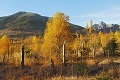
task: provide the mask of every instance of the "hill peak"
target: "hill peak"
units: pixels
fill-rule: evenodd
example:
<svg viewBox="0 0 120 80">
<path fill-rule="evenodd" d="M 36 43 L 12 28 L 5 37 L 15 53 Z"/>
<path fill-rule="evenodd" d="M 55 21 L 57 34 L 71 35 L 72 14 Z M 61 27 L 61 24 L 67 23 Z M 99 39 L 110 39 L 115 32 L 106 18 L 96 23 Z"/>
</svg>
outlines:
<svg viewBox="0 0 120 80">
<path fill-rule="evenodd" d="M 3 17 L 0 17 L 0 30 L 4 30 L 17 31 L 22 32 L 23 35 L 23 31 L 25 32 L 32 33 L 33 33 L 33 32 L 37 34 L 37 32 L 41 33 L 42 35 L 46 27 L 46 22 L 47 22 L 49 17 L 38 15 L 40 14 L 34 13 L 21 11 L 16 13 L 15 13 L 11 15 Z M 80 31 L 84 29 L 84 28 L 80 26 L 76 25 L 70 23 L 70 28 L 72 32 L 77 32 L 75 31 L 82 32 Z M 3 33 L 2 31 L 1 33 Z"/>
<path fill-rule="evenodd" d="M 21 12 L 18 12 L 12 15 L 19 15 L 17 16 L 24 15 L 28 15 L 26 16 L 30 15 L 29 16 L 39 15 L 40 17 L 40 15 L 36 13 L 27 12 L 23 11 L 19 11 Z"/>
</svg>

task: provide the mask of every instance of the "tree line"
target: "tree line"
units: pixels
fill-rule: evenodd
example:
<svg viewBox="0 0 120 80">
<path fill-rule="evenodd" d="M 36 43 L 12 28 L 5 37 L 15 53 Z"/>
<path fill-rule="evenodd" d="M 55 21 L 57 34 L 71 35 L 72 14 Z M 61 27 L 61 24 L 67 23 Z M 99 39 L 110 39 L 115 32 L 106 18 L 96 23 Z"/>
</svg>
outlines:
<svg viewBox="0 0 120 80">
<path fill-rule="evenodd" d="M 44 62 L 48 62 L 52 59 L 54 60 L 56 64 L 59 63 L 61 63 L 62 57 L 62 51 L 64 42 L 66 42 L 66 46 L 65 51 L 67 58 L 67 59 L 71 59 L 69 58 L 74 56 L 71 55 L 74 54 L 76 59 L 78 58 L 79 59 L 91 57 L 104 56 L 108 57 L 113 56 L 120 55 L 120 33 L 119 31 L 114 32 L 110 31 L 109 33 L 104 33 L 100 31 L 98 32 L 100 33 L 95 32 L 92 26 L 93 22 L 94 21 L 90 20 L 90 27 L 87 23 L 86 30 L 86 34 L 78 34 L 77 31 L 75 35 L 74 36 L 71 32 L 69 24 L 69 16 L 65 15 L 64 13 L 58 12 L 56 14 L 55 13 L 51 19 L 50 17 L 48 21 L 46 24 L 46 28 L 43 36 L 37 36 L 37 35 L 19 39 L 20 44 L 12 44 L 15 42 L 11 42 L 11 39 L 6 35 L 2 36 L 0 40 L 0 55 L 3 59 L 4 62 L 5 56 L 10 55 L 14 57 L 16 57 L 14 60 L 16 60 L 20 61 L 21 57 L 21 46 L 23 45 L 25 46 L 25 50 L 26 64 L 30 63 L 30 59 L 31 60 L 34 62 L 38 62 L 41 60 Z M 16 58 L 20 58 L 18 59 L 16 59 Z"/>
</svg>

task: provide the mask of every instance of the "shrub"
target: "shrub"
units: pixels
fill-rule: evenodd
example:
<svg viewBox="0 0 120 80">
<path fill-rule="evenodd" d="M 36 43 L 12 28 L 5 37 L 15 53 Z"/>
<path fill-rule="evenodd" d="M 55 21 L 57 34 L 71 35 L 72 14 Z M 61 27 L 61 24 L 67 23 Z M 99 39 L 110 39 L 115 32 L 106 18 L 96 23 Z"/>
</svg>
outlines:
<svg viewBox="0 0 120 80">
<path fill-rule="evenodd" d="M 88 71 L 88 67 L 84 64 L 79 62 L 80 63 L 76 63 L 75 66 L 75 71 L 77 74 L 78 75 L 86 75 Z"/>
<path fill-rule="evenodd" d="M 100 74 L 96 76 L 96 79 L 99 80 L 112 80 L 107 74 L 107 73 L 103 71 L 101 72 L 100 73 Z"/>
</svg>

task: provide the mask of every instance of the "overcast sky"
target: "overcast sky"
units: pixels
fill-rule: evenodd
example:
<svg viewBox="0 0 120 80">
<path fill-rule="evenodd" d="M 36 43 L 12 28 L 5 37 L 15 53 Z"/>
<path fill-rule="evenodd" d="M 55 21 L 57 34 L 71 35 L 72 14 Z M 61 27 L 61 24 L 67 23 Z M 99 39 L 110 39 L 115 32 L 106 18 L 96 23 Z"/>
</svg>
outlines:
<svg viewBox="0 0 120 80">
<path fill-rule="evenodd" d="M 48 16 L 50 17 L 58 11 L 65 13 L 66 15 L 70 17 L 70 22 L 75 24 L 83 26 L 83 27 L 86 26 L 87 22 L 88 24 L 91 18 L 93 21 L 93 23 L 99 23 L 100 21 L 104 21 L 104 22 L 109 24 L 112 23 L 116 24 L 120 24 L 120 0 L 1 0 L 0 3 L 0 17 L 10 15 L 20 11 L 24 11 L 28 12 L 37 13 L 43 16 Z"/>
</svg>

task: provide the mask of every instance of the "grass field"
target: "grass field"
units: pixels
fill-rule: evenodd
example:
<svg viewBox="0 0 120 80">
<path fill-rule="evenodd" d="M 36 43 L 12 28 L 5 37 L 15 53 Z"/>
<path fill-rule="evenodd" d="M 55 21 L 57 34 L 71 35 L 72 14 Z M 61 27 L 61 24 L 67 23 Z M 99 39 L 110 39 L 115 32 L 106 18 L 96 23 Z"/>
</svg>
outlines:
<svg viewBox="0 0 120 80">
<path fill-rule="evenodd" d="M 83 71 L 83 73 L 77 73 L 78 71 L 77 72 L 75 68 L 76 64 L 80 61 L 73 63 L 68 63 L 66 67 L 63 68 L 61 64 L 58 64 L 54 66 L 54 70 L 52 75 L 50 75 L 50 67 L 49 65 L 41 64 L 35 63 L 37 64 L 33 64 L 29 66 L 25 65 L 24 69 L 22 70 L 20 65 L 9 64 L 5 63 L 1 63 L 0 66 L 0 79 L 3 80 L 100 80 L 96 78 L 102 78 L 102 77 L 105 78 L 109 78 L 111 79 L 106 79 L 107 80 L 120 80 L 120 61 L 119 57 L 116 58 L 111 58 L 107 59 L 109 58 L 101 59 L 92 59 L 88 60 L 90 59 L 84 61 L 85 65 L 89 68 L 88 69 L 87 73 Z M 112 63 L 111 61 L 112 59 Z M 105 80 L 103 79 L 101 79 L 103 80 Z"/>
</svg>

